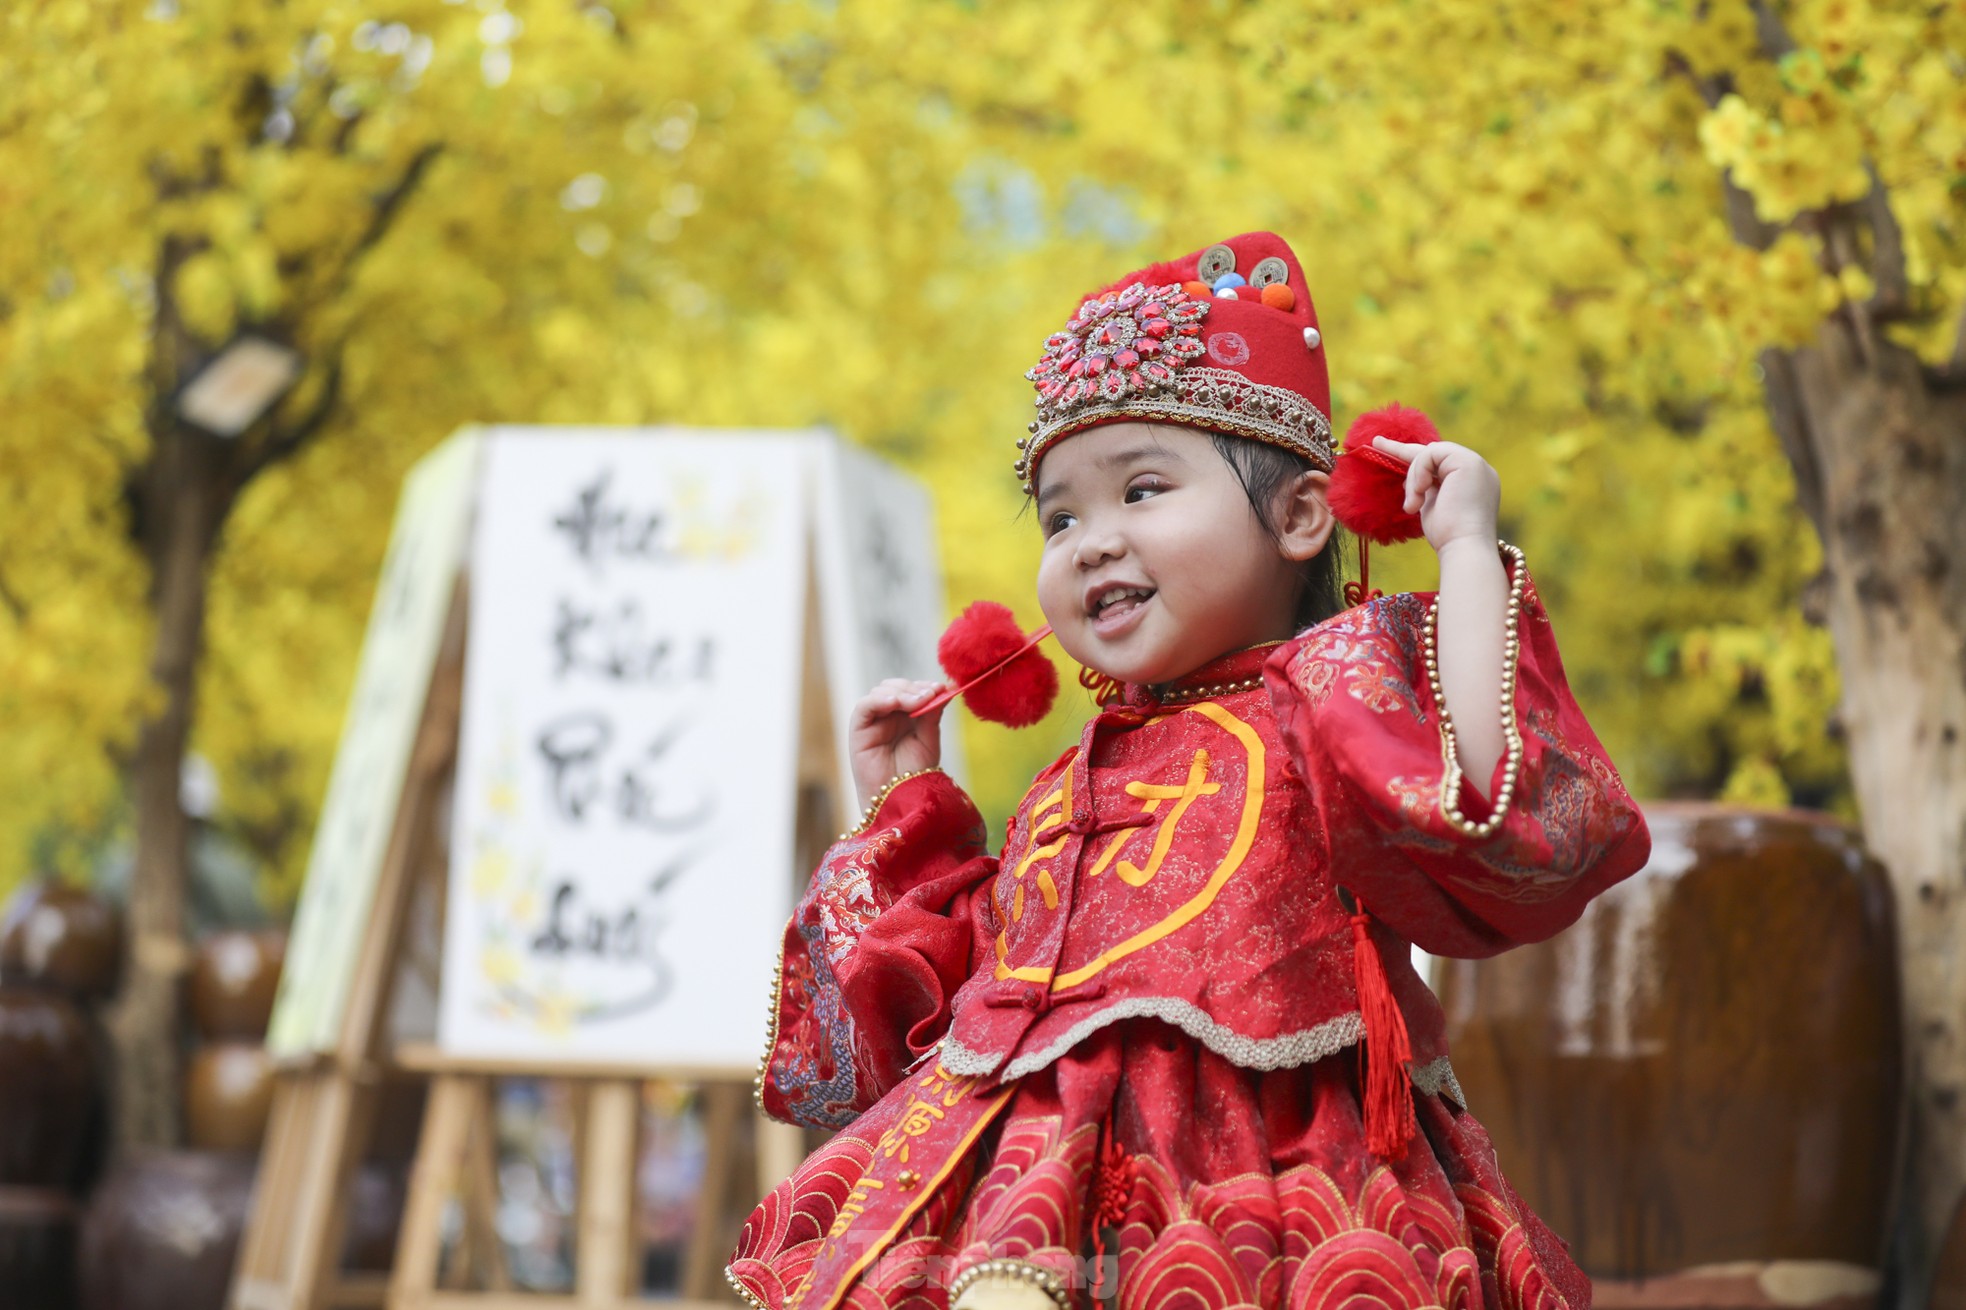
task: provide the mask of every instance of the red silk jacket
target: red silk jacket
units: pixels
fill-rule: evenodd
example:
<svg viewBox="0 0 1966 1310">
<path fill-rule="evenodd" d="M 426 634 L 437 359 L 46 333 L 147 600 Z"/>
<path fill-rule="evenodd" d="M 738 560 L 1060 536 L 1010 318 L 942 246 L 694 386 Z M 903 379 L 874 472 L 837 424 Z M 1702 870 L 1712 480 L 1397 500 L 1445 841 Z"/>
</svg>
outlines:
<svg viewBox="0 0 1966 1310">
<path fill-rule="evenodd" d="M 1009 823 L 1001 858 L 988 854 L 978 811 L 953 781 L 933 770 L 892 786 L 860 829 L 829 850 L 787 927 L 758 1095 L 769 1114 L 813 1126 L 844 1127 L 933 1050 L 949 1074 L 1017 1078 L 1048 1065 L 1097 1028 L 1133 1016 L 1156 1016 L 1245 1067 L 1272 1069 L 1324 1058 L 1360 1039 L 1346 887 L 1372 912 L 1380 952 L 1412 1038 L 1414 1085 L 1455 1095 L 1438 1002 L 1410 966 L 1408 941 L 1438 955 L 1481 956 L 1551 935 L 1575 920 L 1591 897 L 1642 866 L 1650 846 L 1643 820 L 1569 692 L 1544 609 L 1530 587 L 1523 598 L 1515 705 L 1520 757 L 1499 762 L 1487 794 L 1494 797 L 1510 764 L 1519 772 L 1512 806 L 1486 838 L 1469 834 L 1490 812 L 1482 796 L 1463 784 L 1457 823 L 1443 804 L 1446 734 L 1420 656 L 1431 596 L 1396 594 L 1345 612 L 1278 646 L 1231 654 L 1158 694 L 1139 686 L 1087 723 L 1079 744 L 1041 774 Z"/>
</svg>

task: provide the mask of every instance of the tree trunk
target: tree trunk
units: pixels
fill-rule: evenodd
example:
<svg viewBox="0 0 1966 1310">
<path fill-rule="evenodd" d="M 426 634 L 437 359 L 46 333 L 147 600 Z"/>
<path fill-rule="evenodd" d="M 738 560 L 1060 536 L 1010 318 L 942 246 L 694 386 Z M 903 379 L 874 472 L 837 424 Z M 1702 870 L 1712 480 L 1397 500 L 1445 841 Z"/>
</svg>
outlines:
<svg viewBox="0 0 1966 1310">
<path fill-rule="evenodd" d="M 184 909 L 188 892 L 189 823 L 181 804 L 182 767 L 190 734 L 198 657 L 203 641 L 209 559 L 232 496 L 219 443 L 201 434 L 178 428 L 155 435 L 152 456 L 134 484 L 137 532 L 152 571 L 150 598 L 155 625 L 150 668 L 159 702 L 140 730 L 129 777 L 135 802 L 135 856 L 127 909 L 129 946 L 121 994 L 107 1021 L 117 1056 L 114 1092 L 115 1140 L 119 1149 L 175 1146 L 181 1134 L 179 996 L 189 954 L 185 939 Z"/>
<path fill-rule="evenodd" d="M 1838 320 L 1825 324 L 1812 347 L 1763 356 L 1771 415 L 1797 474 L 1800 499 L 1824 543 L 1828 617 L 1842 678 L 1841 719 L 1867 844 L 1890 871 L 1898 911 L 1911 1103 L 1908 1165 L 1901 1203 L 1903 1305 L 1924 1305 L 1939 1242 L 1966 1186 L 1966 771 L 1966 393 L 1934 391 L 1912 354 Z"/>
</svg>

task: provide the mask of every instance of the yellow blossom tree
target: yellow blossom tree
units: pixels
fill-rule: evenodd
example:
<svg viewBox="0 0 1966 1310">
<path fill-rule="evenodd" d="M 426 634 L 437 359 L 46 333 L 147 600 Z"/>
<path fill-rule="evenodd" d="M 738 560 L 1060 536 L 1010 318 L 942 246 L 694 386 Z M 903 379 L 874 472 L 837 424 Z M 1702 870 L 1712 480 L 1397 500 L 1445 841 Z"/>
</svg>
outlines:
<svg viewBox="0 0 1966 1310">
<path fill-rule="evenodd" d="M 137 798 L 138 894 L 167 899 L 183 868 L 175 773 L 188 739 L 220 766 L 229 823 L 268 858 L 273 896 L 288 896 L 323 780 L 397 475 L 463 420 L 831 423 L 926 474 L 937 488 L 953 598 L 1000 596 L 1034 619 L 1028 582 L 1037 547 L 1007 468 L 1030 401 L 1019 375 L 1082 290 L 1128 266 L 1261 226 L 1287 234 L 1303 255 L 1331 350 L 1338 421 L 1389 398 L 1421 404 L 1503 470 L 1508 533 L 1530 550 L 1584 702 L 1639 790 L 1854 805 L 1899 888 L 1916 1078 L 1913 1286 L 1966 1176 L 1966 997 L 1948 955 L 1966 927 L 1961 558 L 1966 509 L 1957 318 L 1965 298 L 1963 24 L 1958 9 L 1880 0 L 1626 4 L 1569 0 L 969 5 L 312 0 L 259 9 L 186 0 L 38 0 L 0 14 L 0 207 L 21 239 L 0 243 L 0 513 L 0 693 L 14 749 L 0 767 L 0 877 L 102 823 L 125 776 Z M 229 445 L 186 430 L 170 407 L 177 382 L 242 326 L 289 341 L 309 365 L 301 387 L 258 429 Z M 1000 816 L 1069 730 L 1078 702 L 1023 737 L 978 729 L 973 759 L 986 812 Z M 139 977 L 167 974 L 177 920 L 138 901 Z M 1389 579 L 1427 585 L 1426 559 L 1409 551 Z"/>
</svg>

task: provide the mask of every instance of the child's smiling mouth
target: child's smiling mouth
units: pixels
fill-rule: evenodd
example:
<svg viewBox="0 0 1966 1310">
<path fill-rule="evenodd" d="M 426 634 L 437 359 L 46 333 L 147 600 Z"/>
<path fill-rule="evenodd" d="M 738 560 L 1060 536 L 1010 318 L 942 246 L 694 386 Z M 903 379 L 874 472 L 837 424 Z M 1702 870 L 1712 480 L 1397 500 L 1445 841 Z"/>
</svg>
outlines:
<svg viewBox="0 0 1966 1310">
<path fill-rule="evenodd" d="M 1085 606 L 1093 632 L 1104 639 L 1119 636 L 1133 627 L 1156 594 L 1156 589 L 1142 584 L 1110 583 L 1091 588 L 1086 594 Z"/>
</svg>

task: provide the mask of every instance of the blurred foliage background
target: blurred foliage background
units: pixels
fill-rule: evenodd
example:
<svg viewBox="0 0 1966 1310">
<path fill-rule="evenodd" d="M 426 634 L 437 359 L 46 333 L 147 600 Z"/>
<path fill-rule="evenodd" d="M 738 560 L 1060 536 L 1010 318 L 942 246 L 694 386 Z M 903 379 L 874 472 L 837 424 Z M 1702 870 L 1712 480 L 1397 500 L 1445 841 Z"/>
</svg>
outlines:
<svg viewBox="0 0 1966 1310">
<path fill-rule="evenodd" d="M 1845 805 L 1831 643 L 1810 612 L 1819 555 L 1763 411 L 1755 349 L 1800 341 L 1843 300 L 1869 294 L 1858 263 L 1801 229 L 1757 253 L 1730 237 L 1726 206 L 1749 199 L 1767 222 L 1864 195 L 1872 166 L 1891 189 L 1919 314 L 1891 329 L 1931 359 L 1945 355 L 1966 269 L 1960 229 L 1966 138 L 1959 6 L 1800 0 L 1778 7 L 1798 50 L 1774 62 L 1755 53 L 1757 12 L 1737 0 L 1418 0 L 1009 5 L 978 0 L 287 0 L 15 0 L 0 20 L 0 891 L 38 864 L 81 866 L 127 826 L 121 767 L 147 711 L 149 617 L 127 486 L 183 362 L 152 349 L 164 327 L 213 348 L 247 326 L 298 346 L 310 369 L 288 406 L 322 415 L 310 438 L 245 486 L 216 546 L 193 743 L 220 782 L 215 822 L 258 855 L 270 904 L 290 902 L 330 763 L 399 479 L 412 461 L 460 424 L 474 421 L 830 425 L 923 476 L 936 492 L 951 603 L 1001 597 L 1033 625 L 1037 537 L 1008 468 L 1031 405 L 1022 373 L 1083 292 L 1135 266 L 1257 227 L 1278 230 L 1300 251 L 1327 334 L 1337 424 L 1390 399 L 1420 405 L 1503 471 L 1506 534 L 1524 546 L 1555 614 L 1578 695 L 1641 795 L 1720 795 L 1760 804 Z M 1075 691 L 1045 725 L 1022 734 L 968 725 L 975 790 L 997 821 L 1086 710 Z M 1412 547 L 1374 557 L 1379 585 L 1430 586 L 1431 557 Z"/>
</svg>

